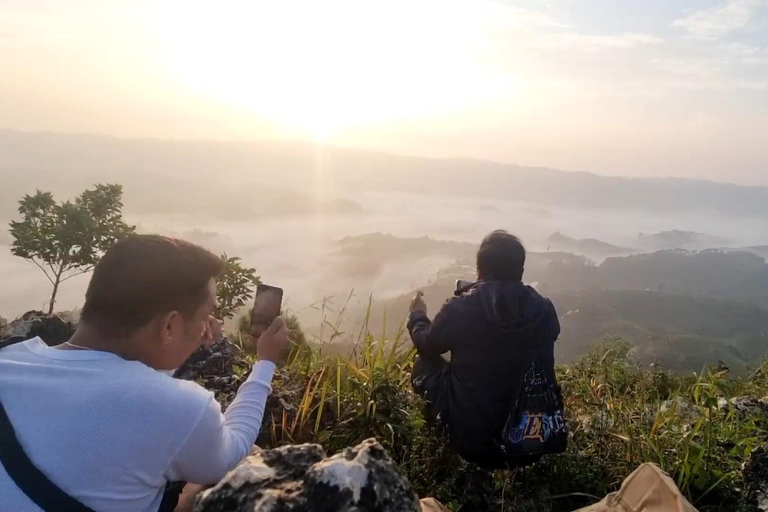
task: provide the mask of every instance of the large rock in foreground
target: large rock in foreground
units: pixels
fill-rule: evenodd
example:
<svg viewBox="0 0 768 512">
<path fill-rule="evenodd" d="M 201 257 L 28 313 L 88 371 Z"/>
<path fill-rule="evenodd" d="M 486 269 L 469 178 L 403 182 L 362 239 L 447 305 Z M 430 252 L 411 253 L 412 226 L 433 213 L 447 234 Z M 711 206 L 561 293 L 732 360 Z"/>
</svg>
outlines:
<svg viewBox="0 0 768 512">
<path fill-rule="evenodd" d="M 308 444 L 287 446 L 269 450 L 257 450 L 213 488 L 203 493 L 196 503 L 195 512 L 398 512 L 420 512 L 419 502 L 406 478 L 402 476 L 381 445 L 372 438 L 327 459 L 321 446 Z"/>
</svg>

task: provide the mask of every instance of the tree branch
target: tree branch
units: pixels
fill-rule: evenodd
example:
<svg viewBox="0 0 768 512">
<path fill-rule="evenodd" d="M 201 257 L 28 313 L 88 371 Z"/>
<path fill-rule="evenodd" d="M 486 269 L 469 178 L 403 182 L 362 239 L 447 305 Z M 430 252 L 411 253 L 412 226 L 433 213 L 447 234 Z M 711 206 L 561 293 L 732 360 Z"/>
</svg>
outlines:
<svg viewBox="0 0 768 512">
<path fill-rule="evenodd" d="M 62 278 L 60 282 L 65 282 L 65 281 L 78 276 L 89 272 L 93 270 L 94 266 L 90 266 L 84 270 L 72 274 L 66 277 Z"/>
<path fill-rule="evenodd" d="M 30 258 L 30 262 L 31 261 L 43 271 L 45 275 L 51 283 L 53 286 L 54 282 L 53 279 L 49 276 L 47 270 L 46 272 L 45 268 L 32 258 Z"/>
</svg>

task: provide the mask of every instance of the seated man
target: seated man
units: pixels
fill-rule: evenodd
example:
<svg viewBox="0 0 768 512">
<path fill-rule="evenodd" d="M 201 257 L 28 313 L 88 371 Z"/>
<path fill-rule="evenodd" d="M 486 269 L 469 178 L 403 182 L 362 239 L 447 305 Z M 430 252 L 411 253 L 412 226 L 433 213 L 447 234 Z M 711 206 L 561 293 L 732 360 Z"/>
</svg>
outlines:
<svg viewBox="0 0 768 512">
<path fill-rule="evenodd" d="M 519 239 L 504 231 L 495 231 L 484 239 L 477 254 L 477 283 L 472 283 L 445 304 L 432 323 L 427 316 L 427 309 L 421 292 L 413 299 L 408 327 L 412 340 L 419 354 L 413 368 L 412 380 L 415 390 L 426 398 L 432 415 L 448 428 L 452 446 L 465 459 L 488 469 L 499 469 L 533 462 L 536 456 L 511 459 L 500 450 L 499 440 L 509 414 L 513 398 L 519 390 L 525 371 L 523 352 L 528 349 L 541 349 L 545 366 L 551 371 L 554 366 L 554 344 L 561 330 L 553 303 L 522 282 L 526 253 Z M 440 355 L 450 352 L 450 362 L 446 362 Z"/>
<path fill-rule="evenodd" d="M 133 236 L 111 248 L 97 265 L 89 285 L 78 329 L 67 343 L 50 348 L 38 338 L 0 348 L 0 427 L 4 449 L 0 449 L 0 510 L 20 512 L 44 510 L 154 512 L 172 501 L 163 502 L 166 482 L 184 481 L 202 485 L 215 484 L 249 454 L 259 433 L 275 365 L 288 341 L 285 323 L 279 317 L 257 342 L 259 360 L 224 415 L 211 392 L 192 382 L 174 379 L 169 374 L 191 356 L 203 337 L 210 342 L 211 315 L 216 301 L 216 279 L 224 269 L 219 257 L 193 244 L 158 236 Z M 14 436 L 19 444 L 9 442 Z"/>
</svg>

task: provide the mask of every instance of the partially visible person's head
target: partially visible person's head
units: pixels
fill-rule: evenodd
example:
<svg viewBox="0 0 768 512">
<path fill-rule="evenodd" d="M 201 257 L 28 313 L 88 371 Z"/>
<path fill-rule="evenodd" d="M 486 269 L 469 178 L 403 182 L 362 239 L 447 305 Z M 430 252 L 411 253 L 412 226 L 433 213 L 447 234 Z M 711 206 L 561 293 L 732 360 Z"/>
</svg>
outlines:
<svg viewBox="0 0 768 512">
<path fill-rule="evenodd" d="M 520 240 L 516 237 L 503 230 L 497 230 L 486 236 L 482 242 L 477 255 L 477 268 L 478 278 L 483 281 L 521 281 L 523 276 L 526 257 L 526 251 Z"/>
<path fill-rule="evenodd" d="M 223 272 L 223 264 L 220 258 L 199 246 L 183 241 L 155 235 L 135 235 L 119 243 L 107 252 L 97 264 L 86 294 L 86 300 L 81 315 L 82 324 L 94 329 L 102 337 L 113 340 L 122 340 L 140 345 L 132 348 L 144 355 L 142 362 L 158 369 L 172 369 L 182 364 L 199 345 L 206 321 L 213 311 L 216 299 L 216 278 Z"/>
</svg>

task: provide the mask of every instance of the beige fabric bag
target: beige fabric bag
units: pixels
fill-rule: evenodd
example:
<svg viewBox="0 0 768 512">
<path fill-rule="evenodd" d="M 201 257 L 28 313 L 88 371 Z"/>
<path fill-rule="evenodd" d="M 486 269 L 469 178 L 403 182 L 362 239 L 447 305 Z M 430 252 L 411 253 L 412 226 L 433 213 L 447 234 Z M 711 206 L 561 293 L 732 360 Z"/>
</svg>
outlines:
<svg viewBox="0 0 768 512">
<path fill-rule="evenodd" d="M 581 509 L 576 512 L 697 512 L 681 493 L 671 478 L 656 465 L 651 463 L 644 463 L 624 481 L 619 491 L 608 495 L 600 503 Z"/>
<path fill-rule="evenodd" d="M 450 512 L 450 510 L 441 504 L 433 498 L 425 498 L 427 499 L 422 499 L 420 503 L 422 512 Z"/>
</svg>

